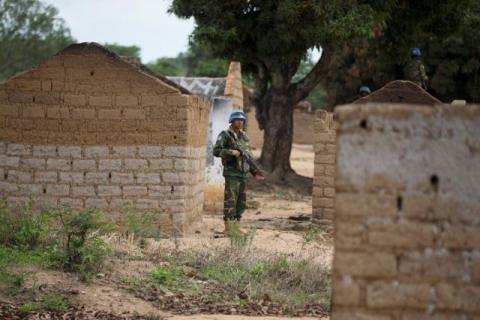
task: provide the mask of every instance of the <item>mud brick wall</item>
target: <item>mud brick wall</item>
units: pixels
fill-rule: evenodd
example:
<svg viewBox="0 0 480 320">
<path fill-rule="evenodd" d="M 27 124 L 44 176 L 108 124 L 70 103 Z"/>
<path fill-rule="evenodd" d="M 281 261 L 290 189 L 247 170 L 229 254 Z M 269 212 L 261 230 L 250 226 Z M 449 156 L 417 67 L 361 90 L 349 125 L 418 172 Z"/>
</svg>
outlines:
<svg viewBox="0 0 480 320">
<path fill-rule="evenodd" d="M 203 202 L 206 133 L 208 118 L 208 101 L 193 95 L 182 94 L 178 88 L 134 67 L 98 45 L 78 44 L 67 48 L 39 66 L 0 84 L 0 195 L 15 203 L 24 201 L 33 196 L 52 205 L 66 204 L 74 208 L 100 208 L 117 214 L 125 207 L 141 210 L 161 210 L 164 216 L 161 224 L 166 229 L 174 228 L 182 231 L 201 213 Z"/>
<path fill-rule="evenodd" d="M 244 110 L 244 105 L 243 90 L 242 79 L 241 66 L 240 62 L 232 61 L 229 66 L 228 74 L 227 74 L 225 86 L 224 95 L 231 98 L 233 107 L 236 109 Z"/>
<path fill-rule="evenodd" d="M 336 129 L 337 125 L 333 118 L 333 113 L 321 110 L 316 112 L 314 126 L 314 149 L 315 153 L 312 209 L 313 213 L 312 217 L 315 222 L 320 223 L 331 224 L 334 212 L 335 188 L 335 178 L 336 146 Z"/>
<path fill-rule="evenodd" d="M 337 113 L 339 118 L 336 191 L 333 320 L 370 319 L 394 320 L 427 319 L 457 319 L 476 320 L 480 318 L 480 106 L 447 106 L 439 107 L 392 105 L 342 106 Z"/>
</svg>

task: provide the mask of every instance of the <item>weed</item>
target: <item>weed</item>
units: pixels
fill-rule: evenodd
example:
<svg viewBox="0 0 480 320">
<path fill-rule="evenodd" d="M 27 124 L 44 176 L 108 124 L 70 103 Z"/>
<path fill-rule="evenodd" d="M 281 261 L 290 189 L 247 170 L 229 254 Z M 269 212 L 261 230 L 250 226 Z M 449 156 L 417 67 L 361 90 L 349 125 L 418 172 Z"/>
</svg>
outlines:
<svg viewBox="0 0 480 320">
<path fill-rule="evenodd" d="M 18 313 L 21 315 L 25 315 L 29 313 L 37 310 L 41 308 L 40 304 L 38 303 L 33 303 L 29 302 L 31 303 L 26 303 L 22 305 L 18 308 Z"/>
<path fill-rule="evenodd" d="M 68 270 L 79 272 L 83 280 L 88 280 L 102 269 L 104 260 L 112 250 L 100 236 L 107 229 L 107 225 L 105 217 L 101 211 L 95 210 L 87 210 L 76 213 L 66 210 L 59 209 L 55 212 L 61 223 L 61 229 L 59 233 L 59 237 L 55 244 L 51 247 L 52 258 L 61 266 Z"/>
<path fill-rule="evenodd" d="M 132 210 L 128 210 L 126 215 L 125 228 L 125 232 L 128 234 L 134 235 L 134 237 L 141 238 L 154 238 L 159 239 L 162 235 L 161 231 L 156 222 L 161 214 L 161 211 L 147 212 L 141 212 Z"/>
<path fill-rule="evenodd" d="M 164 285 L 168 287 L 174 287 L 178 285 L 181 279 L 185 276 L 182 269 L 177 266 L 173 265 L 169 265 L 163 266 L 158 267 L 152 271 L 151 276 L 154 281 L 159 284 Z"/>
<path fill-rule="evenodd" d="M 310 225 L 306 231 L 303 236 L 303 244 L 305 245 L 313 241 L 317 241 L 317 240 L 321 239 L 325 240 L 324 230 L 319 227 L 314 225 Z"/>
<path fill-rule="evenodd" d="M 61 312 L 65 311 L 67 308 L 67 303 L 64 298 L 60 295 L 56 293 L 47 293 L 42 299 L 41 305 L 42 309 L 49 310 L 47 311 Z"/>
<path fill-rule="evenodd" d="M 33 302 L 26 303 L 22 305 L 18 308 L 19 315 L 25 315 L 34 311 L 39 310 L 46 310 L 56 312 L 63 312 L 67 310 L 68 305 L 64 298 L 60 295 L 56 293 L 47 293 L 42 297 L 41 302 L 37 303 L 31 303 Z"/>
<path fill-rule="evenodd" d="M 328 311 L 330 298 L 330 270 L 319 262 L 316 262 L 314 252 L 311 257 L 304 254 L 293 255 L 271 254 L 257 251 L 249 246 L 237 251 L 235 247 L 228 248 L 217 248 L 206 250 L 193 250 L 181 252 L 172 252 L 167 258 L 170 263 L 167 270 L 179 270 L 186 265 L 194 269 L 197 278 L 214 285 L 215 292 L 209 291 L 212 285 L 201 287 L 202 295 L 213 301 L 235 301 L 239 303 L 239 293 L 242 293 L 243 300 L 250 301 L 257 301 L 268 295 L 275 302 L 293 308 L 303 305 L 321 303 Z M 163 281 L 167 279 L 176 279 L 171 271 L 162 270 L 160 274 Z M 176 281 L 176 285 L 180 289 L 187 285 L 192 286 L 188 282 Z"/>
<path fill-rule="evenodd" d="M 41 264 L 45 266 L 55 266 L 79 272 L 83 279 L 87 279 L 100 270 L 106 257 L 110 251 L 109 247 L 100 236 L 108 230 L 108 225 L 102 212 L 95 210 L 87 210 L 76 212 L 64 207 L 45 209 L 34 209 L 34 203 L 29 201 L 26 205 L 13 208 L 8 207 L 3 200 L 0 204 L 0 245 L 0 264 L 30 263 Z"/>
<path fill-rule="evenodd" d="M 229 237 L 231 245 L 233 249 L 238 249 L 242 250 L 250 246 L 252 242 L 255 235 L 255 229 L 248 229 L 245 235 L 241 230 L 238 222 L 236 221 L 229 221 Z"/>
<path fill-rule="evenodd" d="M 0 225 L 0 244 L 4 246 L 13 246 L 25 249 L 32 249 L 44 244 L 47 243 L 50 236 L 51 216 L 48 211 L 33 210 L 33 202 L 29 201 L 22 206 L 12 208 L 7 206 L 6 202 L 3 199 L 0 203 L 0 221 L 3 221 Z"/>
</svg>

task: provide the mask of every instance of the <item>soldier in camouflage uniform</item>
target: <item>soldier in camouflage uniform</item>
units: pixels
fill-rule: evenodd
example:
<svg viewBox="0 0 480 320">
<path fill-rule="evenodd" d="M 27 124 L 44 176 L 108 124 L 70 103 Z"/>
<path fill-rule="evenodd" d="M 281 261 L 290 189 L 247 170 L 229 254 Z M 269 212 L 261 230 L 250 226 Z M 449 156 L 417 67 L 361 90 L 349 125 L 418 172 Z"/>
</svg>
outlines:
<svg viewBox="0 0 480 320">
<path fill-rule="evenodd" d="M 428 77 L 426 74 L 424 65 L 421 59 L 422 54 L 420 48 L 411 48 L 411 60 L 405 68 L 404 73 L 405 79 L 413 82 L 420 86 L 426 90 L 427 88 Z"/>
<path fill-rule="evenodd" d="M 232 113 L 229 119 L 230 127 L 220 133 L 216 141 L 213 151 L 214 156 L 222 158 L 222 163 L 224 167 L 223 174 L 225 178 L 224 207 L 225 234 L 228 235 L 231 224 L 239 222 L 246 207 L 246 196 L 245 185 L 248 172 L 255 176 L 256 179 L 263 180 L 264 178 L 261 172 L 253 166 L 247 166 L 241 152 L 237 147 L 241 147 L 242 152 L 249 152 L 248 135 L 243 129 L 246 118 L 245 114 L 241 111 L 237 111 Z"/>
</svg>

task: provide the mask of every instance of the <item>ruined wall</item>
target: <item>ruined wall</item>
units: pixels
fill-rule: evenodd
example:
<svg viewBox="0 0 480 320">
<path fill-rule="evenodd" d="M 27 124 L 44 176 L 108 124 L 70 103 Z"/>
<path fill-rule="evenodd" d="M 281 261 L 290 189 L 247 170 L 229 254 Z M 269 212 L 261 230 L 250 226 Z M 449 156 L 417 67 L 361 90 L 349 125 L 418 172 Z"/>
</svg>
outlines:
<svg viewBox="0 0 480 320">
<path fill-rule="evenodd" d="M 454 106 L 432 107 L 396 105 L 341 106 L 338 111 L 339 121 L 337 163 L 333 308 L 333 320 L 371 319 L 394 320 L 421 319 L 455 319 L 478 320 L 480 313 L 480 106 Z"/>
<path fill-rule="evenodd" d="M 244 110 L 244 103 L 243 90 L 242 79 L 241 66 L 240 62 L 232 61 L 229 66 L 228 73 L 226 79 L 224 95 L 227 97 L 231 98 L 232 102 L 233 108 L 237 109 Z"/>
<path fill-rule="evenodd" d="M 100 208 L 115 213 L 128 206 L 140 210 L 163 210 L 162 226 L 166 229 L 172 226 L 181 231 L 201 213 L 203 201 L 206 131 L 208 120 L 208 101 L 192 95 L 181 94 L 178 89 L 136 69 L 98 45 L 81 44 L 69 47 L 38 67 L 15 77 L 0 85 L 0 195 L 8 198 L 9 202 L 22 202 L 33 196 L 52 205 L 65 204 L 75 208 Z"/>
<path fill-rule="evenodd" d="M 314 148 L 315 155 L 314 166 L 314 175 L 312 201 L 312 218 L 315 222 L 320 223 L 330 224 L 333 219 L 335 194 L 335 173 L 336 151 L 336 129 L 337 125 L 333 118 L 333 113 L 321 110 L 315 113 L 314 134 L 315 139 Z"/>
</svg>

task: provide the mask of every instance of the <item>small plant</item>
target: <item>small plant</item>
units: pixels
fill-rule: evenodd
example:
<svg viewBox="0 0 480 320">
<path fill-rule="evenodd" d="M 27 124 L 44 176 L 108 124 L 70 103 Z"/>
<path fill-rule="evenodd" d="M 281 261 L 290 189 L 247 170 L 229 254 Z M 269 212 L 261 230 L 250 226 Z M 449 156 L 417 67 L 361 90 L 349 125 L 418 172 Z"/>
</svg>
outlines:
<svg viewBox="0 0 480 320">
<path fill-rule="evenodd" d="M 132 210 L 128 210 L 126 217 L 125 226 L 125 230 L 128 235 L 132 235 L 138 238 L 160 238 L 162 234 L 160 229 L 157 224 L 158 218 L 161 213 L 160 211 L 148 212 L 141 212 Z"/>
<path fill-rule="evenodd" d="M 22 206 L 12 207 L 8 207 L 5 200 L 0 200 L 0 221 L 2 222 L 0 225 L 0 244 L 4 246 L 13 246 L 25 249 L 32 249 L 45 244 L 49 241 L 52 222 L 51 216 L 49 212 L 44 210 L 33 210 L 33 200 L 29 201 Z"/>
<path fill-rule="evenodd" d="M 315 241 L 319 239 L 320 238 L 324 239 L 323 235 L 324 231 L 320 228 L 318 226 L 310 225 L 308 229 L 306 231 L 303 236 L 304 244 L 305 245 L 313 241 Z"/>
<path fill-rule="evenodd" d="M 176 286 L 180 279 L 184 277 L 183 270 L 178 267 L 174 265 L 165 266 L 157 267 L 151 274 L 152 279 L 159 284 L 164 285 L 169 287 Z"/>
<path fill-rule="evenodd" d="M 60 295 L 56 293 L 47 293 L 42 297 L 41 302 L 37 303 L 31 303 L 33 302 L 26 303 L 22 305 L 18 308 L 18 313 L 23 316 L 34 311 L 41 310 L 45 310 L 55 312 L 63 312 L 67 310 L 68 305 L 64 298 Z"/>
<path fill-rule="evenodd" d="M 26 278 L 26 274 L 24 273 L 17 274 L 10 272 L 6 270 L 2 270 L 0 273 L 0 292 L 4 292 L 10 295 L 15 295 L 23 290 Z"/>
<path fill-rule="evenodd" d="M 69 210 L 60 209 L 55 212 L 61 223 L 61 227 L 59 233 L 59 240 L 51 247 L 52 259 L 66 269 L 79 272 L 83 280 L 88 280 L 102 269 L 105 258 L 112 251 L 107 243 L 99 236 L 107 230 L 107 223 L 104 215 L 101 211 L 95 210 L 87 210 L 76 213 Z"/>
<path fill-rule="evenodd" d="M 66 310 L 67 308 L 67 303 L 64 298 L 60 295 L 56 293 L 48 293 L 42 298 L 41 307 L 41 308 L 49 311 L 58 312 L 62 312 Z"/>
<path fill-rule="evenodd" d="M 18 313 L 23 316 L 29 313 L 37 310 L 40 309 L 40 304 L 38 303 L 25 303 L 18 308 Z"/>
<path fill-rule="evenodd" d="M 250 246 L 252 242 L 255 235 L 255 229 L 248 229 L 248 231 L 244 234 L 241 230 L 238 221 L 229 221 L 229 237 L 232 248 L 239 249 L 244 249 Z"/>
</svg>

